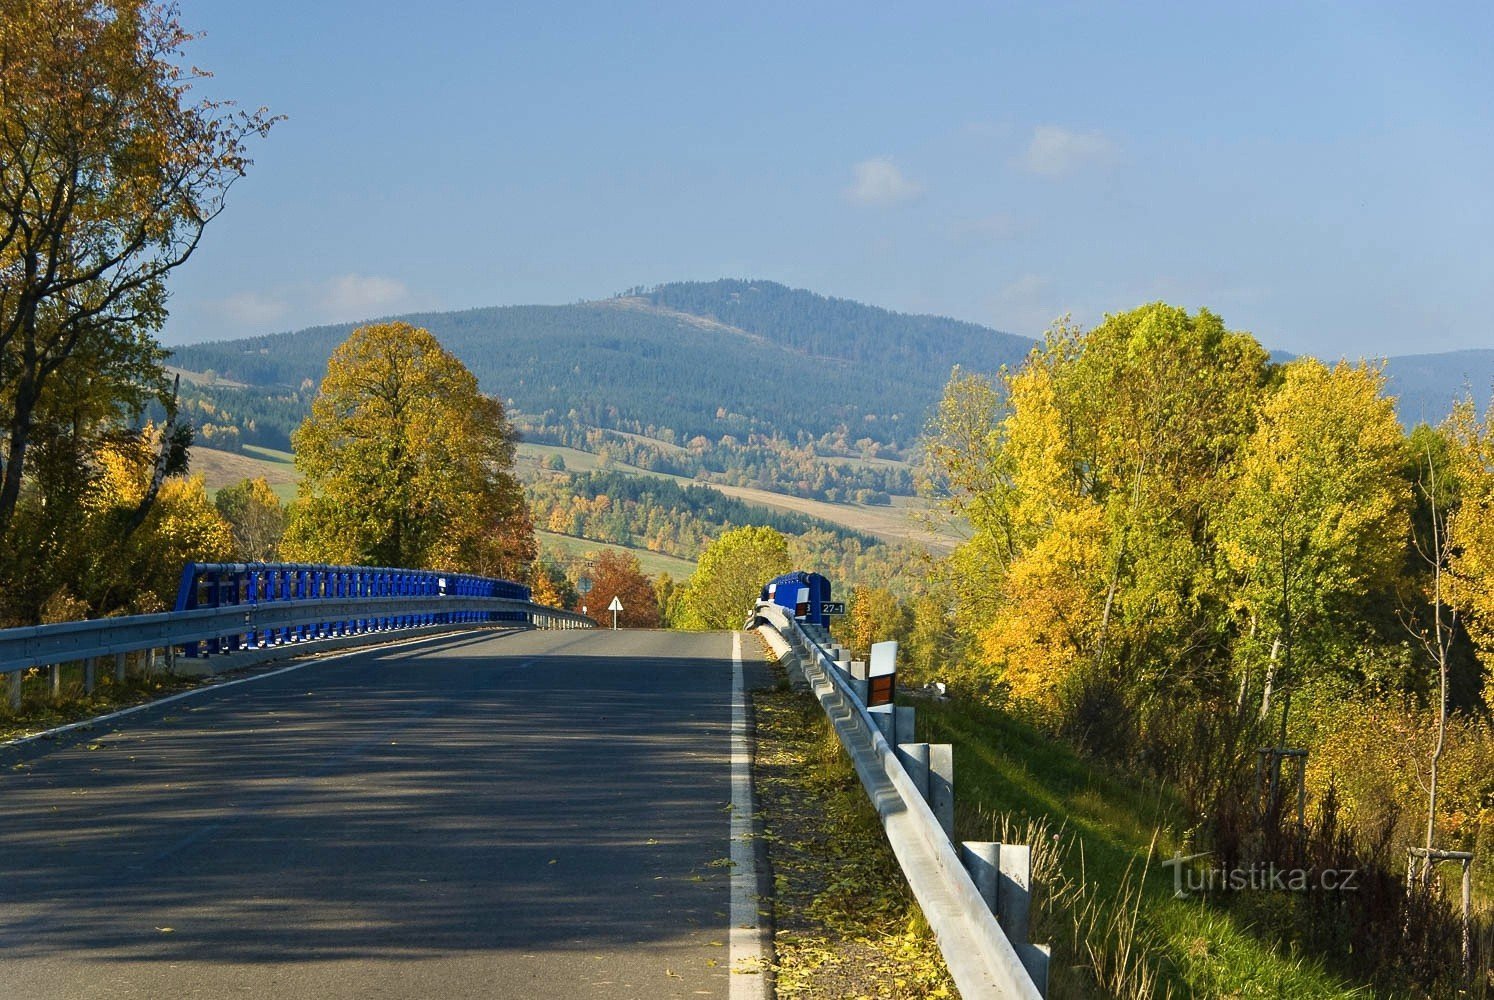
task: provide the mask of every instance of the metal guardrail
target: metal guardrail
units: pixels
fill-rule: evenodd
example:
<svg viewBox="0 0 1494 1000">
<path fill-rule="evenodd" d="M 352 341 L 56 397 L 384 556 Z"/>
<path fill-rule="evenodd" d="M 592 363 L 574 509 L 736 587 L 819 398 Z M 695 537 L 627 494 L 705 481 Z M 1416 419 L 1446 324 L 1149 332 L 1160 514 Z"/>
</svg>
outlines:
<svg viewBox="0 0 1494 1000">
<path fill-rule="evenodd" d="M 397 631 L 424 633 L 503 622 L 542 628 L 594 628 L 596 621 L 584 615 L 532 603 L 527 587 L 506 581 L 419 571 L 253 564 L 188 565 L 177 604 L 189 606 L 169 612 L 78 621 L 0 630 L 0 674 L 11 674 L 11 704 L 19 704 L 21 672 L 36 667 L 52 667 L 55 687 L 57 666 L 81 660 L 89 665 L 89 681 L 95 660 L 113 655 L 116 675 L 122 678 L 126 653 L 163 649 L 190 655 L 221 653 L 258 653 L 257 659 L 352 643 Z"/>
<path fill-rule="evenodd" d="M 983 870 L 979 888 L 939 819 L 894 746 L 858 695 L 851 682 L 817 638 L 776 604 L 758 603 L 753 618 L 767 622 L 799 656 L 799 667 L 832 723 L 880 817 L 895 856 L 936 937 L 961 996 L 967 999 L 1041 1000 L 1046 988 L 1046 952 L 1025 942 L 1026 904 L 1025 885 L 1017 887 L 1023 897 L 1011 925 L 1022 925 L 1012 941 L 992 910 L 1008 913 L 1007 905 L 996 906 L 997 872 Z M 1040 987 L 1027 965 L 1039 969 Z M 967 851 L 971 864 L 982 864 Z M 971 844 L 966 849 L 994 846 Z"/>
<path fill-rule="evenodd" d="M 408 568 L 288 563 L 190 563 L 183 568 L 175 604 L 176 612 L 206 607 L 298 603 L 335 598 L 353 600 L 429 597 L 478 597 L 530 602 L 532 589 L 517 582 L 467 574 Z M 502 620 L 527 621 L 523 613 L 505 610 L 455 610 L 421 611 L 412 609 L 394 616 L 404 620 L 390 621 L 384 612 L 373 611 L 347 619 L 334 618 L 300 626 L 274 628 L 269 634 L 250 633 L 245 640 L 249 647 L 306 639 L 315 626 L 335 636 L 371 626 L 379 630 L 465 622 Z M 227 636 L 227 645 L 215 638 L 207 641 L 207 652 L 216 653 L 239 647 L 234 636 Z M 198 643 L 188 642 L 183 651 L 189 657 L 199 656 Z"/>
</svg>

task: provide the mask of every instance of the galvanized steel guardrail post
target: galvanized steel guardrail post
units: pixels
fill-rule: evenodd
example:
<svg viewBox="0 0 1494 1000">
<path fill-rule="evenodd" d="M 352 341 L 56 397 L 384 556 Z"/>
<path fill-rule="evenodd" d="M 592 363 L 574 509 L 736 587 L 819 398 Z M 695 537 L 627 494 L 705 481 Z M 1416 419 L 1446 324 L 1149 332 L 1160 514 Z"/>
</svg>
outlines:
<svg viewBox="0 0 1494 1000">
<path fill-rule="evenodd" d="M 356 644 L 390 632 L 432 633 L 476 625 L 508 622 L 527 627 L 594 628 L 596 623 L 587 616 L 531 602 L 529 588 L 515 583 L 467 575 L 380 568 L 266 564 L 188 564 L 175 610 L 161 613 L 86 620 L 0 630 L 0 674 L 10 674 L 9 699 L 13 708 L 20 706 L 22 673 L 33 668 L 49 668 L 52 695 L 60 694 L 60 668 L 63 663 L 83 662 L 85 688 L 91 688 L 101 659 L 111 657 L 116 679 L 123 678 L 128 653 L 146 652 L 150 663 L 159 649 L 171 665 L 179 654 L 193 659 L 223 653 L 233 667 L 274 657 Z"/>
<path fill-rule="evenodd" d="M 865 665 L 850 660 L 847 652 L 833 644 L 822 626 L 805 626 L 774 603 L 757 604 L 753 618 L 772 627 L 767 637 L 779 639 L 794 657 L 788 669 L 800 672 L 821 703 L 881 819 L 893 852 L 933 931 L 961 995 L 967 999 L 1040 1000 L 1047 992 L 1048 949 L 1027 942 L 1030 877 L 1029 846 L 953 841 L 953 764 L 948 746 L 914 743 L 912 707 L 867 708 L 865 687 L 869 679 Z"/>
</svg>

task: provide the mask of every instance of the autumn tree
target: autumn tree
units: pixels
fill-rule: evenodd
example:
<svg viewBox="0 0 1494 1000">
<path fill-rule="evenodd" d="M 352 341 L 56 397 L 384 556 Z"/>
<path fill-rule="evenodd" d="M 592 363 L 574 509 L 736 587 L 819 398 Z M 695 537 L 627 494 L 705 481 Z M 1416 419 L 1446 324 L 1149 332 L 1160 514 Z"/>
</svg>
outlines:
<svg viewBox="0 0 1494 1000">
<path fill-rule="evenodd" d="M 642 571 L 637 556 L 623 550 L 606 549 L 597 556 L 591 568 L 592 588 L 584 598 L 590 616 L 605 626 L 610 626 L 611 614 L 606 610 L 615 597 L 624 609 L 618 613 L 618 626 L 628 628 L 658 628 L 662 622 L 654 588 Z"/>
<path fill-rule="evenodd" d="M 1268 371 L 1267 354 L 1250 335 L 1227 330 L 1217 315 L 1155 304 L 1111 316 L 1088 332 L 1061 320 L 1019 370 L 992 379 L 956 371 L 936 414 L 926 448 L 932 489 L 972 531 L 951 559 L 958 623 L 977 643 L 988 668 L 1020 698 L 1056 707 L 1058 692 L 1069 679 L 1086 672 L 1113 684 L 1154 691 L 1214 683 L 1225 659 L 1219 639 L 1223 586 L 1216 573 L 1211 522 L 1223 499 L 1224 468 L 1252 426 L 1255 404 Z"/>
<path fill-rule="evenodd" d="M 437 567 L 509 577 L 524 575 L 536 554 L 533 529 L 521 487 L 513 475 L 514 435 L 500 402 L 480 393 L 476 378 L 427 331 L 400 322 L 361 327 L 335 350 L 309 416 L 293 436 L 297 468 L 304 474 L 284 542 L 287 556 L 298 560 L 413 567 Z"/>
<path fill-rule="evenodd" d="M 688 583 L 681 604 L 681 627 L 696 629 L 730 629 L 740 627 L 767 581 L 790 570 L 787 541 L 781 533 L 770 527 L 750 526 L 726 530 L 704 550 Z"/>
<path fill-rule="evenodd" d="M 858 587 L 852 594 L 847 606 L 847 616 L 836 623 L 835 634 L 862 658 L 869 657 L 870 647 L 875 643 L 888 640 L 906 641 L 913 625 L 912 613 L 892 592 L 884 588 L 870 587 Z"/>
<path fill-rule="evenodd" d="M 1448 519 L 1450 562 L 1450 600 L 1458 610 L 1470 634 L 1488 662 L 1494 662 L 1494 406 L 1480 421 L 1471 398 L 1458 402 L 1444 428 L 1450 443 L 1449 470 L 1456 477 L 1460 494 L 1458 508 Z M 1494 708 L 1494 679 L 1485 680 L 1484 704 Z"/>
<path fill-rule="evenodd" d="M 222 562 L 234 559 L 233 531 L 208 499 L 202 476 L 173 476 L 156 483 L 152 450 L 126 438 L 124 443 L 104 448 L 96 458 L 100 474 L 86 501 L 88 512 L 84 538 L 87 563 L 79 581 L 79 593 L 95 613 L 111 611 L 152 612 L 171 608 L 186 562 Z M 122 528 L 135 520 L 143 499 L 154 487 L 158 496 L 135 531 Z"/>
<path fill-rule="evenodd" d="M 219 490 L 214 499 L 214 504 L 218 512 L 231 527 L 236 558 L 246 562 L 272 562 L 277 559 L 281 540 L 285 530 L 286 515 L 280 500 L 263 477 L 245 480 Z"/>
<path fill-rule="evenodd" d="M 1262 406 L 1259 424 L 1234 466 L 1234 493 L 1219 524 L 1223 553 L 1241 580 L 1237 598 L 1248 619 L 1247 632 L 1269 647 L 1261 705 L 1262 718 L 1273 711 L 1273 699 L 1281 695 L 1281 738 L 1285 739 L 1291 688 L 1310 659 L 1323 653 L 1356 600 L 1369 591 L 1387 586 L 1402 559 L 1409 526 L 1410 492 L 1400 472 L 1405 460 L 1404 438 L 1380 370 L 1341 363 L 1330 369 L 1314 358 L 1302 358 L 1288 365 L 1283 383 Z"/>
<path fill-rule="evenodd" d="M 193 253 L 208 222 L 222 210 L 226 191 L 247 167 L 245 140 L 267 132 L 273 120 L 262 111 L 246 115 L 220 103 L 191 100 L 191 85 L 204 74 L 182 66 L 182 49 L 192 36 L 179 25 L 171 8 L 137 0 L 0 0 L 0 436 L 0 535 L 9 534 L 20 498 L 29 452 L 46 417 L 48 396 L 61 406 L 65 402 L 53 389 L 78 364 L 123 374 L 147 386 L 161 384 L 160 352 L 149 334 L 165 319 L 166 277 Z M 143 521 L 163 477 L 158 477 L 136 521 Z"/>
<path fill-rule="evenodd" d="M 579 606 L 580 597 L 573 582 L 569 579 L 562 568 L 548 558 L 542 558 L 535 561 L 530 577 L 532 584 L 532 598 L 534 602 L 545 606 L 565 609 Z"/>
</svg>

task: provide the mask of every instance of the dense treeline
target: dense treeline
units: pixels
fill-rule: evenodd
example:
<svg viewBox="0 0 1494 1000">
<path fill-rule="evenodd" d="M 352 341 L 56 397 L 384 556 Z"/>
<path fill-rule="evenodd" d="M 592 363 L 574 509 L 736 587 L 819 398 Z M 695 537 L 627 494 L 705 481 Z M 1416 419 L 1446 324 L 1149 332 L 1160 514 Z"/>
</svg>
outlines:
<svg viewBox="0 0 1494 1000">
<path fill-rule="evenodd" d="M 309 414 L 315 394 L 314 386 L 297 389 L 273 390 L 217 386 L 200 386 L 188 383 L 182 387 L 179 407 L 195 428 L 197 441 L 207 447 L 235 453 L 247 445 L 286 451 L 291 450 L 291 436 Z"/>
<path fill-rule="evenodd" d="M 888 597 L 862 592 L 847 628 L 902 630 L 915 667 L 932 668 L 966 692 L 1010 707 L 1108 762 L 1167 779 L 1201 820 L 1198 846 L 1227 860 L 1322 864 L 1325 856 L 1389 885 L 1404 877 L 1409 847 L 1474 850 L 1483 893 L 1494 891 L 1494 749 L 1487 664 L 1494 659 L 1494 430 L 1467 402 L 1442 426 L 1403 433 L 1378 368 L 1301 359 L 1277 365 L 1251 336 L 1227 330 L 1217 316 L 1154 305 L 1112 317 L 1091 331 L 1060 324 L 1019 368 L 994 378 L 955 371 L 926 441 L 933 491 L 973 530 L 919 603 L 860 613 Z M 1403 887 L 1386 898 L 1326 915 L 1305 900 L 1298 917 L 1249 912 L 1306 949 L 1330 951 L 1351 940 L 1393 939 L 1361 971 L 1392 992 L 1441 990 L 1457 978 L 1456 939 L 1437 931 L 1447 913 Z M 1306 750 L 1305 786 L 1318 820 L 1299 837 L 1285 795 L 1294 773 L 1259 748 Z M 938 659 L 928 657 L 929 637 L 943 637 Z"/>
</svg>

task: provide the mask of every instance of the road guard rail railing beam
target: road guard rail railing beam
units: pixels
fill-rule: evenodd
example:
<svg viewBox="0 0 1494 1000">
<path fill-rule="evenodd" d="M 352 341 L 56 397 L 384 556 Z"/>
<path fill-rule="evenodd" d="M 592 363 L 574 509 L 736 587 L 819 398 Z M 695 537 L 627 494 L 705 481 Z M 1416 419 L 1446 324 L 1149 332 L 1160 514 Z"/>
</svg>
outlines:
<svg viewBox="0 0 1494 1000">
<path fill-rule="evenodd" d="M 366 595 L 265 597 L 238 589 L 239 602 L 150 614 L 77 621 L 0 630 L 0 674 L 10 674 L 10 703 L 19 705 L 21 673 L 35 667 L 52 667 L 55 693 L 58 665 L 82 660 L 91 668 L 99 658 L 114 656 L 116 676 L 123 676 L 126 654 L 156 649 L 256 654 L 254 660 L 376 640 L 395 633 L 425 634 L 508 622 L 522 627 L 595 628 L 595 621 L 586 616 L 515 598 L 446 593 L 388 593 L 390 586 L 368 587 Z M 237 666 L 251 658 L 238 655 L 227 658 Z M 242 572 L 266 572 L 266 567 L 243 566 Z"/>
<path fill-rule="evenodd" d="M 786 645 L 782 652 L 797 653 L 797 666 L 822 705 L 882 821 L 888 840 L 910 887 L 933 931 L 952 976 L 964 1000 L 1041 1000 L 1046 989 L 1046 951 L 1026 943 L 1026 884 L 997 905 L 997 887 L 1007 873 L 983 866 L 983 859 L 971 855 L 999 845 L 969 844 L 965 862 L 900 755 L 822 642 L 776 604 L 758 603 L 753 619 L 768 623 Z M 994 911 L 999 911 L 1017 940 L 1008 937 Z M 982 874 L 979 887 L 966 866 L 968 862 Z M 911 731 L 911 709 L 899 709 L 905 714 Z M 1042 987 L 1034 979 L 1029 964 L 1037 971 Z"/>
</svg>

